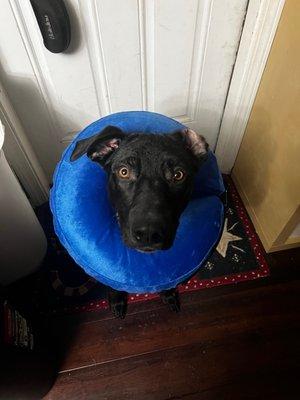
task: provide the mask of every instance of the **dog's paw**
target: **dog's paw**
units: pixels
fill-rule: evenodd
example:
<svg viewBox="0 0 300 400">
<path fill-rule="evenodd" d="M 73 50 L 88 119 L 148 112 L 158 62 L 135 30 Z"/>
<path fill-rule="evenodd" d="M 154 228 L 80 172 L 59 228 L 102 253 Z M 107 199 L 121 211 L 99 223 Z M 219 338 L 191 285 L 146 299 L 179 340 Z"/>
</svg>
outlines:
<svg viewBox="0 0 300 400">
<path fill-rule="evenodd" d="M 127 311 L 127 293 L 123 292 L 114 291 L 110 291 L 108 296 L 109 306 L 111 311 L 116 318 L 119 318 L 124 319 L 126 315 Z"/>
<path fill-rule="evenodd" d="M 110 308 L 113 314 L 116 318 L 124 319 L 126 315 L 127 311 L 127 301 L 119 301 L 121 302 L 117 302 L 113 304 L 112 304 Z"/>
<path fill-rule="evenodd" d="M 180 303 L 179 294 L 177 289 L 169 289 L 171 290 L 167 290 L 160 293 L 161 298 L 164 304 L 167 304 L 170 310 L 177 313 L 180 311 Z"/>
</svg>

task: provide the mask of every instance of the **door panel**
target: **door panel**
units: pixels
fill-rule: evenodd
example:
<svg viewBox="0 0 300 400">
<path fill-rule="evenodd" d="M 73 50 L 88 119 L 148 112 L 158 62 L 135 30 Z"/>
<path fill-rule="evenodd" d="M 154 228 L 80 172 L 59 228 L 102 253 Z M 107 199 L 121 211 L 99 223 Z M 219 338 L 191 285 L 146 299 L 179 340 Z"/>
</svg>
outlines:
<svg viewBox="0 0 300 400">
<path fill-rule="evenodd" d="M 95 1 L 84 1 L 80 0 L 81 12 L 81 17 L 86 28 L 86 38 L 89 48 L 99 95 L 100 111 L 101 115 L 119 111 L 142 109 L 143 105 L 142 101 L 140 49 L 139 36 L 139 12 L 136 0 L 116 1 L 107 0 Z"/>
<path fill-rule="evenodd" d="M 213 149 L 216 143 L 223 111 L 247 6 L 247 0 L 67 0 L 66 4 L 70 14 L 72 29 L 72 39 L 70 47 L 65 53 L 53 54 L 45 49 L 29 0 L 2 0 L 0 19 L 0 38 L 8 37 L 9 41 L 0 39 L 1 77 L 28 136 L 50 180 L 53 169 L 63 149 L 73 133 L 78 131 L 94 120 L 109 113 L 125 110 L 151 110 L 171 116 L 204 134 Z"/>
</svg>

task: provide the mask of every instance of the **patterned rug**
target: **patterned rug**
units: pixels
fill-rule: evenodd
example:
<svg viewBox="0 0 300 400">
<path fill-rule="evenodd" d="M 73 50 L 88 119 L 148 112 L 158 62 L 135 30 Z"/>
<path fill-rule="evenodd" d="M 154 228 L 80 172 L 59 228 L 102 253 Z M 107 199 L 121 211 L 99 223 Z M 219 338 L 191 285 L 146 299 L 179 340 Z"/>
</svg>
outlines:
<svg viewBox="0 0 300 400">
<path fill-rule="evenodd" d="M 185 292 L 205 289 L 216 286 L 236 283 L 268 276 L 269 270 L 264 254 L 263 248 L 231 179 L 228 177 L 224 177 L 227 190 L 225 202 L 225 218 L 223 230 L 219 243 L 206 262 L 195 275 L 187 282 L 179 287 L 180 292 Z M 32 289 L 33 297 L 32 301 L 36 310 L 43 313 L 64 313 L 84 311 L 94 311 L 107 308 L 105 287 L 87 275 L 73 260 L 61 245 L 55 235 L 52 223 L 52 216 L 47 203 L 37 210 L 38 217 L 46 233 L 48 241 L 48 252 L 42 268 L 39 272 L 31 276 L 29 283 Z M 129 296 L 129 303 L 133 302 L 149 300 L 157 297 L 156 293 L 139 295 L 135 294 Z"/>
</svg>

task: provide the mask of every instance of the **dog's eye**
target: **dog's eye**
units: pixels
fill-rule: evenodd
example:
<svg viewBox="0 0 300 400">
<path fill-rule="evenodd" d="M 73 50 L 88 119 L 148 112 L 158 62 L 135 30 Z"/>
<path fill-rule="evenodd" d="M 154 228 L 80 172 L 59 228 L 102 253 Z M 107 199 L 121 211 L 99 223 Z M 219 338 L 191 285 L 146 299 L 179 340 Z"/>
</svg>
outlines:
<svg viewBox="0 0 300 400">
<path fill-rule="evenodd" d="M 123 179 L 129 179 L 131 174 L 130 173 L 129 169 L 126 167 L 121 167 L 118 171 L 118 173 L 117 171 L 119 177 Z"/>
<path fill-rule="evenodd" d="M 182 170 L 179 169 L 175 171 L 173 177 L 175 181 L 182 181 L 185 177 L 185 172 Z"/>
</svg>

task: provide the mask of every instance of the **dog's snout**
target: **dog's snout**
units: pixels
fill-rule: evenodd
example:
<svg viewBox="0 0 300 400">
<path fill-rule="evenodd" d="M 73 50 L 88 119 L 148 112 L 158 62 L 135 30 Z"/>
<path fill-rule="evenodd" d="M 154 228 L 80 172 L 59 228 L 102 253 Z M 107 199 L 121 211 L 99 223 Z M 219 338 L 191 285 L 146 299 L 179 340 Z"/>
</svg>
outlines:
<svg viewBox="0 0 300 400">
<path fill-rule="evenodd" d="M 153 247 L 158 248 L 163 245 L 165 233 L 162 227 L 156 224 L 148 223 L 149 224 L 137 225 L 133 228 L 132 233 L 133 238 L 137 244 L 141 247 L 149 247 L 149 248 Z"/>
</svg>

